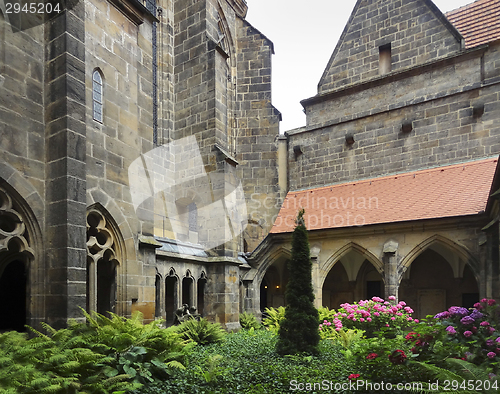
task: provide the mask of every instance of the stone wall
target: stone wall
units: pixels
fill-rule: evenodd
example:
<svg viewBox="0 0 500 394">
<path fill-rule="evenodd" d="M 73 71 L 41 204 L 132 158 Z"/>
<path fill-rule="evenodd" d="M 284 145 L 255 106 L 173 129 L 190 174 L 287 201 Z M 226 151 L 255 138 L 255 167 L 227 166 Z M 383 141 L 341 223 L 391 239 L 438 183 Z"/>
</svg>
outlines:
<svg viewBox="0 0 500 394">
<path fill-rule="evenodd" d="M 153 236 L 153 221 L 152 208 L 145 204 L 137 212 L 131 197 L 134 179 L 129 179 L 129 166 L 142 155 L 153 148 L 153 70 L 152 61 L 153 29 L 151 16 L 144 17 L 143 23 L 138 24 L 108 1 L 96 0 L 85 4 L 86 98 L 87 152 L 87 206 L 97 204 L 109 213 L 117 223 L 125 249 L 117 267 L 118 301 L 116 311 L 121 314 L 129 314 L 134 310 L 142 311 L 146 319 L 154 319 L 154 304 L 155 300 L 154 285 L 155 271 L 154 248 L 140 246 L 140 236 Z M 93 120 L 92 85 L 92 72 L 99 69 L 103 78 L 103 122 Z M 163 73 L 157 77 L 163 81 Z"/>
<path fill-rule="evenodd" d="M 361 84 L 322 96 L 314 97 L 303 102 L 307 111 L 308 127 L 289 133 L 289 143 L 290 189 L 294 190 L 413 170 L 500 154 L 500 140 L 498 125 L 499 90 L 498 45 L 491 44 L 490 48 L 474 50 L 403 72 L 389 75 L 382 79 Z M 303 153 L 297 156 L 293 151 L 293 146 L 299 146 Z M 353 136 L 355 142 L 351 144 L 345 143 L 348 134 Z M 403 124 L 407 124 L 411 130 L 403 131 Z"/>
<path fill-rule="evenodd" d="M 237 62 L 238 66 L 237 81 L 237 106 L 238 120 L 236 157 L 240 164 L 238 168 L 238 175 L 242 179 L 249 213 L 249 223 L 244 236 L 246 244 L 245 251 L 251 252 L 267 234 L 274 223 L 274 218 L 280 207 L 280 190 L 278 186 L 277 149 L 277 140 L 281 115 L 271 102 L 271 57 L 274 52 L 273 44 L 269 39 L 244 20 L 238 20 L 238 49 Z"/>
</svg>

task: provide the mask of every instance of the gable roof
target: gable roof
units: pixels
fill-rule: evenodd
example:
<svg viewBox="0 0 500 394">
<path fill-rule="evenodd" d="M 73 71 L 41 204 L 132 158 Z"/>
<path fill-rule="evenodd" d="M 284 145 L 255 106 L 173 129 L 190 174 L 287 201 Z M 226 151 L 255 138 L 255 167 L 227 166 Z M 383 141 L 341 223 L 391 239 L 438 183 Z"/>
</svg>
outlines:
<svg viewBox="0 0 500 394">
<path fill-rule="evenodd" d="M 448 12 L 445 15 L 452 24 L 458 29 L 465 39 L 466 48 L 470 48 L 484 44 L 495 40 L 500 39 L 500 0 L 478 0 L 470 4 Z"/>
<path fill-rule="evenodd" d="M 358 0 L 318 84 L 318 93 L 329 91 L 342 85 L 348 84 L 349 80 L 333 86 L 330 80 L 333 76 L 337 79 L 343 79 L 342 73 L 345 69 L 347 61 L 352 58 L 355 63 L 359 56 L 360 50 L 366 43 L 368 53 L 372 49 L 388 43 L 394 40 L 400 42 L 399 49 L 408 47 L 403 44 L 401 31 L 411 31 L 418 27 L 411 29 L 404 27 L 404 20 L 411 19 L 417 21 L 419 26 L 432 32 L 436 26 L 431 19 L 442 25 L 444 30 L 453 37 L 457 45 L 455 47 L 439 30 L 431 40 L 434 48 L 438 40 L 450 50 L 459 50 L 463 43 L 463 37 L 431 0 L 409 0 L 402 4 L 399 0 L 387 0 L 384 13 L 378 9 L 372 9 L 379 0 Z M 429 44 L 421 33 L 417 33 L 414 40 L 422 46 Z M 375 26 L 380 34 L 374 36 L 372 29 Z M 413 12 L 419 7 L 423 7 L 418 10 L 426 10 L 422 12 Z M 353 48 L 348 49 L 352 42 L 356 42 Z M 368 28 L 360 27 L 365 25 L 369 21 Z M 416 58 L 410 64 L 415 65 Z M 406 58 L 407 53 L 401 57 Z M 441 52 L 445 53 L 442 46 Z M 359 77 L 352 80 L 358 81 Z M 361 79 L 367 78 L 361 75 Z M 344 66 L 339 68 L 335 65 Z M 399 34 L 394 34 L 396 30 Z"/>
<path fill-rule="evenodd" d="M 294 228 L 294 221 L 300 208 L 304 208 L 306 225 L 309 230 L 352 227 L 356 226 L 464 216 L 475 215 L 485 211 L 497 165 L 497 157 L 483 160 L 364 180 L 300 191 L 293 191 L 288 193 L 272 229 L 270 233 L 281 233 L 292 232 Z"/>
</svg>

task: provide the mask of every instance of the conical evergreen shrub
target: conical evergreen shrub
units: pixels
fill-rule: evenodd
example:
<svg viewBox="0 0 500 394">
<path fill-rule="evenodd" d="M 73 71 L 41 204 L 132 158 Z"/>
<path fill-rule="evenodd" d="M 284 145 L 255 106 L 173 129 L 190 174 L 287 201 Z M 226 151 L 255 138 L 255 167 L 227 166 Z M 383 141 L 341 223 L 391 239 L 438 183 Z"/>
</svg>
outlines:
<svg viewBox="0 0 500 394">
<path fill-rule="evenodd" d="M 276 349 L 278 353 L 282 355 L 302 353 L 314 354 L 318 354 L 318 344 L 320 339 L 318 327 L 318 312 L 314 305 L 314 296 L 312 282 L 312 266 L 307 231 L 304 220 L 304 210 L 302 209 L 298 214 L 292 241 L 292 258 L 288 265 L 289 273 L 289 280 L 287 286 L 285 295 L 287 304 L 285 312 L 285 317 L 280 326 L 279 333 L 279 338 Z"/>
</svg>

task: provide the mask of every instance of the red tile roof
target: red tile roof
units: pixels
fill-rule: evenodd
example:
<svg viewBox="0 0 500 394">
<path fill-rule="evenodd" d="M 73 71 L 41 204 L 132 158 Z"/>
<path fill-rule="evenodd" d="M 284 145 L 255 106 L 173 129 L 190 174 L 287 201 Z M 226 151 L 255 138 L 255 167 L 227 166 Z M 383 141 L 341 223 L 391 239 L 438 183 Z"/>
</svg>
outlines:
<svg viewBox="0 0 500 394">
<path fill-rule="evenodd" d="M 465 39 L 466 48 L 470 48 L 496 40 L 500 38 L 500 0 L 478 0 L 470 4 L 448 12 L 445 14 L 448 19 L 459 31 Z"/>
<path fill-rule="evenodd" d="M 300 208 L 304 208 L 306 225 L 309 230 L 349 227 L 376 224 L 473 215 L 485 210 L 498 160 L 495 158 L 383 177 L 288 193 L 273 227 L 271 233 L 293 232 L 295 219 Z"/>
</svg>

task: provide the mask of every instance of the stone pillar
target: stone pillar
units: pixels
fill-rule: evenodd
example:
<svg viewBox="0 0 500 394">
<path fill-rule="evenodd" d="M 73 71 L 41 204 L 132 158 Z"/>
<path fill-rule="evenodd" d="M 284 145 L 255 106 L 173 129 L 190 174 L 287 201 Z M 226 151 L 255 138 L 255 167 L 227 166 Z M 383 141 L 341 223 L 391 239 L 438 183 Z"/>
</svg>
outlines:
<svg viewBox="0 0 500 394">
<path fill-rule="evenodd" d="M 86 307 L 86 130 L 85 119 L 86 115 L 85 98 L 85 2 L 79 2 L 71 10 L 67 10 L 49 21 L 46 26 L 45 113 L 46 169 L 46 200 L 47 278 L 47 320 L 54 328 L 60 328 L 65 326 L 69 318 L 84 319 L 80 309 Z"/>
<path fill-rule="evenodd" d="M 285 135 L 279 135 L 278 140 L 278 183 L 280 191 L 280 196 L 282 200 L 284 199 L 288 190 L 288 137 Z"/>
<path fill-rule="evenodd" d="M 229 331 L 234 331 L 241 328 L 239 321 L 239 282 L 239 265 L 242 264 L 235 259 L 225 258 L 222 257 L 213 259 L 210 265 L 207 266 L 207 277 L 205 307 L 207 312 L 206 315 L 207 320 L 219 323 Z"/>
<path fill-rule="evenodd" d="M 384 245 L 383 252 L 384 273 L 385 287 L 385 298 L 394 295 L 398 301 L 398 278 L 397 255 L 398 243 L 394 241 L 389 241 Z"/>
<path fill-rule="evenodd" d="M 134 303 L 131 299 L 131 314 L 138 310 L 143 314 L 144 322 L 149 323 L 155 319 L 155 315 L 156 289 L 155 285 L 156 277 L 156 249 L 162 245 L 151 236 L 147 236 L 141 235 L 139 238 L 139 251 L 143 261 L 142 274 L 138 285 L 139 289 L 139 298 Z"/>
</svg>

